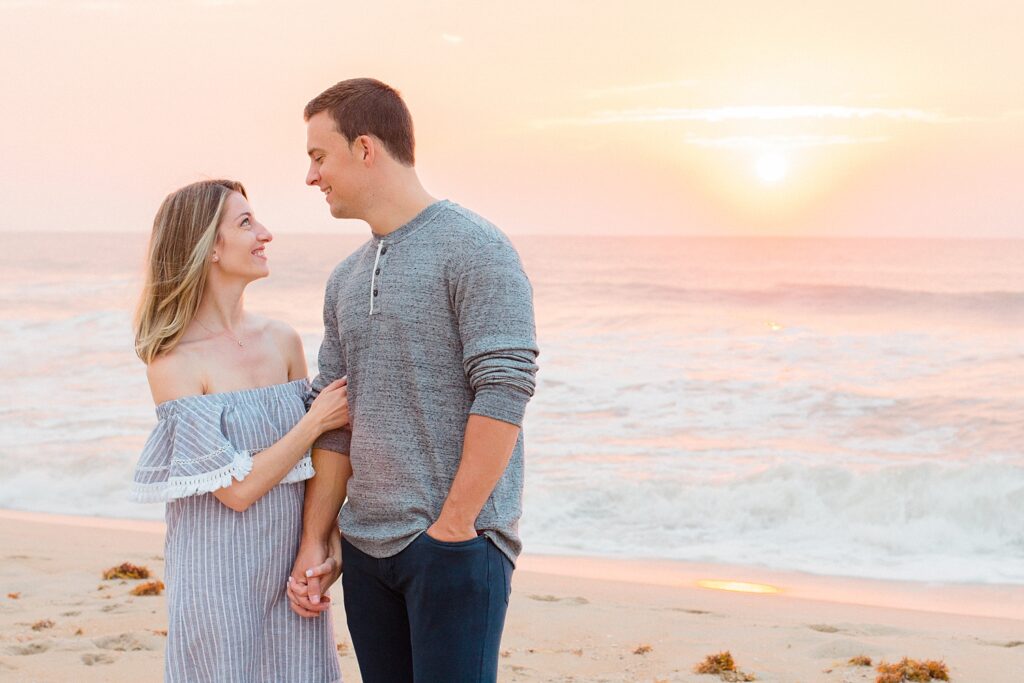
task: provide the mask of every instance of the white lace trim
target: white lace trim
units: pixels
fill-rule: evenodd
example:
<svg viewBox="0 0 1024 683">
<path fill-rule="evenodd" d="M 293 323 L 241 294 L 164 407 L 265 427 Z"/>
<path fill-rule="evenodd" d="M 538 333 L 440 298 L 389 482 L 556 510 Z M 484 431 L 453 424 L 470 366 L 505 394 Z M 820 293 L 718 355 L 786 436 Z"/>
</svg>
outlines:
<svg viewBox="0 0 1024 683">
<path fill-rule="evenodd" d="M 280 483 L 295 483 L 307 480 L 313 477 L 315 473 L 310 457 L 307 455 L 288 472 Z"/>
<path fill-rule="evenodd" d="M 165 481 L 146 484 L 133 482 L 129 494 L 130 500 L 141 503 L 164 502 L 179 498 L 212 492 L 231 485 L 234 480 L 242 481 L 252 470 L 253 462 L 253 455 L 260 451 L 237 451 L 231 463 L 212 472 L 185 477 L 172 477 Z M 307 455 L 287 473 L 280 483 L 293 483 L 309 479 L 315 474 L 311 460 Z"/>
</svg>

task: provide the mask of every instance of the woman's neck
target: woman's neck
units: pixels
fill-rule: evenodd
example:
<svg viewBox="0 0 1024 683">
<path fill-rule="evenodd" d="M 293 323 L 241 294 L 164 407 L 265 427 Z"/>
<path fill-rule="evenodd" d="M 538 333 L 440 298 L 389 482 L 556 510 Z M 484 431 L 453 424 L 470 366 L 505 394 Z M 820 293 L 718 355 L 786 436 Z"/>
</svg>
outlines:
<svg viewBox="0 0 1024 683">
<path fill-rule="evenodd" d="M 231 286 L 225 283 L 219 286 L 209 283 L 208 287 L 200 302 L 196 315 L 202 324 L 217 331 L 226 330 L 230 332 L 241 329 L 245 319 L 244 302 L 244 284 Z"/>
</svg>

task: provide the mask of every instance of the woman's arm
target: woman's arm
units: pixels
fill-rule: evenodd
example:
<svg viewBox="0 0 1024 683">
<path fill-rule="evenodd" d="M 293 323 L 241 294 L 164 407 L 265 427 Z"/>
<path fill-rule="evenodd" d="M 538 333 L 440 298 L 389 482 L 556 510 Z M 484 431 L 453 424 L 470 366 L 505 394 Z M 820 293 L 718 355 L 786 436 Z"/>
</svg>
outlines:
<svg viewBox="0 0 1024 683">
<path fill-rule="evenodd" d="M 233 510 L 240 512 L 244 510 L 278 484 L 309 450 L 317 437 L 325 431 L 337 428 L 348 423 L 347 393 L 346 380 L 338 380 L 330 385 L 319 395 L 303 418 L 278 442 L 254 456 L 252 470 L 243 480 L 233 482 L 230 486 L 214 491 L 213 495 L 222 503 Z"/>
<path fill-rule="evenodd" d="M 214 495 L 225 505 L 236 511 L 242 511 L 273 488 L 309 450 L 320 433 L 348 424 L 346 380 L 342 379 L 329 385 L 321 395 L 327 393 L 323 400 L 318 396 L 305 416 L 286 436 L 269 448 L 254 456 L 252 470 L 243 481 L 236 481 L 228 487 L 215 491 Z M 271 323 L 271 332 L 287 361 L 289 381 L 308 377 L 307 366 L 301 340 L 297 332 L 289 326 L 276 321 Z"/>
<path fill-rule="evenodd" d="M 347 381 L 343 379 L 331 384 L 322 391 L 303 418 L 279 441 L 254 456 L 251 472 L 243 478 L 213 492 L 214 496 L 226 506 L 236 511 L 243 511 L 274 487 L 308 452 L 316 438 L 322 433 L 348 424 Z M 178 398 L 203 393 L 202 373 L 199 365 L 186 354 L 172 353 L 153 361 L 148 367 L 147 375 L 154 400 L 157 404 Z M 289 377 L 301 372 L 297 378 L 304 378 L 305 362 L 298 335 L 292 332 L 294 339 L 288 350 Z"/>
</svg>

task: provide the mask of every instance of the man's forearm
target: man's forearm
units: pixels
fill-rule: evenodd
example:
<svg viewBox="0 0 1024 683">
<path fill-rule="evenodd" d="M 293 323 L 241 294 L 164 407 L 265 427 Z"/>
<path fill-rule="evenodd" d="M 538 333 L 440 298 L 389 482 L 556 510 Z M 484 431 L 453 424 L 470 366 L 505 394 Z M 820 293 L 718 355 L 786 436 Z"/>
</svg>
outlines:
<svg viewBox="0 0 1024 683">
<path fill-rule="evenodd" d="M 516 425 L 480 415 L 473 414 L 468 418 L 460 464 L 435 526 L 450 536 L 464 535 L 473 530 L 478 515 L 507 467 L 519 435 L 520 428 Z"/>
<path fill-rule="evenodd" d="M 351 462 L 349 456 L 321 449 L 314 448 L 311 457 L 316 475 L 306 482 L 303 516 L 303 540 L 325 541 L 336 524 L 339 511 L 346 496 L 348 481 L 352 474 Z"/>
</svg>

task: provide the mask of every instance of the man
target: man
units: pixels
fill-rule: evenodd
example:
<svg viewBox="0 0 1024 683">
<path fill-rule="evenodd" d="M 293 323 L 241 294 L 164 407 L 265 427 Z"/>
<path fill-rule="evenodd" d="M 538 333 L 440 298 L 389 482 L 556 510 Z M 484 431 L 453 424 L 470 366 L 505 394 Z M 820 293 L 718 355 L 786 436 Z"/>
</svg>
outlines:
<svg viewBox="0 0 1024 683">
<path fill-rule="evenodd" d="M 367 683 L 411 681 L 494 681 L 514 561 L 522 547 L 517 532 L 523 482 L 523 441 L 520 428 L 526 404 L 534 391 L 537 351 L 530 284 L 508 239 L 489 222 L 452 202 L 435 200 L 422 186 L 415 171 L 413 123 L 398 92 L 373 79 L 352 79 L 334 85 L 305 106 L 310 168 L 305 182 L 322 190 L 333 217 L 362 219 L 370 225 L 372 238 L 334 270 L 327 284 L 324 311 L 325 330 L 314 393 L 343 376 L 348 376 L 351 428 L 323 435 L 311 455 L 318 475 L 307 483 L 302 539 L 287 592 L 296 612 L 312 617 L 327 608 L 322 596 L 340 569 L 330 538 L 341 525 L 344 605 L 361 673 Z"/>
</svg>

